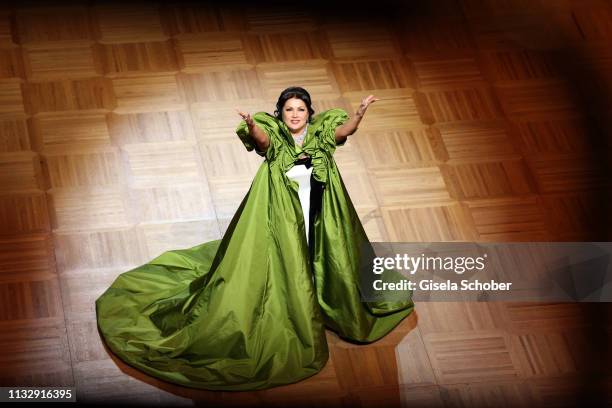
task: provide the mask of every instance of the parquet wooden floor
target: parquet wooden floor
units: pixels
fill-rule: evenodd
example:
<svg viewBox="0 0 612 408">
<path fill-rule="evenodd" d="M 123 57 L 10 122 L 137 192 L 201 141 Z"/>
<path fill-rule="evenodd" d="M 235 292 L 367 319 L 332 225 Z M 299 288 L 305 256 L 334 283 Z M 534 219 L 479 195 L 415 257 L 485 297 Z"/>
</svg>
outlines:
<svg viewBox="0 0 612 408">
<path fill-rule="evenodd" d="M 96 329 L 94 301 L 118 275 L 166 251 L 222 237 L 262 158 L 246 151 L 233 132 L 239 121 L 234 109 L 272 112 L 280 90 L 295 84 L 310 90 L 317 111 L 339 106 L 353 113 L 362 98 L 371 93 L 382 99 L 371 106 L 357 133 L 335 155 L 347 187 L 371 241 L 608 241 L 610 237 L 610 139 L 612 124 L 612 2 L 604 0 L 443 0 L 374 2 L 362 7 L 353 2 L 277 3 L 273 6 L 242 2 L 3 2 L 0 6 L 0 385 L 76 386 L 78 401 L 153 405 L 324 406 L 471 406 L 572 406 L 579 400 L 585 404 L 611 386 L 609 341 L 612 322 L 607 304 L 479 303 L 421 302 L 413 315 L 383 340 L 368 346 L 352 346 L 328 331 L 331 359 L 322 372 L 302 382 L 259 392 L 232 393 L 199 391 L 162 383 L 127 366 L 106 351 Z"/>
</svg>

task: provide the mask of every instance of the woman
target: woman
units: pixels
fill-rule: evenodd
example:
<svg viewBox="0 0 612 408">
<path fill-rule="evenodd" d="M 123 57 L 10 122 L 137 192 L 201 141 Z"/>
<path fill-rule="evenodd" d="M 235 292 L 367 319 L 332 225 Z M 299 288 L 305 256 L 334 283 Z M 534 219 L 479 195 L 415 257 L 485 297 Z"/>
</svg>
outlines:
<svg viewBox="0 0 612 408">
<path fill-rule="evenodd" d="M 337 145 L 341 145 L 355 131 L 369 104 L 377 100 L 371 95 L 364 99 L 353 119 L 340 109 L 332 109 L 314 116 L 309 93 L 302 88 L 292 87 L 284 90 L 278 98 L 276 117 L 261 111 L 253 115 L 237 112 L 244 118 L 235 131 L 247 149 L 266 157 L 222 239 L 202 244 L 188 249 L 168 251 L 146 264 L 122 274 L 96 302 L 99 330 L 112 351 L 126 362 L 158 378 L 190 387 L 220 390 L 254 390 L 295 382 L 321 371 L 329 357 L 324 331 L 326 326 L 345 339 L 356 342 L 372 342 L 385 335 L 414 309 L 411 299 L 400 301 L 362 302 L 359 287 L 359 270 L 373 258 L 373 251 L 345 188 L 332 155 Z"/>
</svg>

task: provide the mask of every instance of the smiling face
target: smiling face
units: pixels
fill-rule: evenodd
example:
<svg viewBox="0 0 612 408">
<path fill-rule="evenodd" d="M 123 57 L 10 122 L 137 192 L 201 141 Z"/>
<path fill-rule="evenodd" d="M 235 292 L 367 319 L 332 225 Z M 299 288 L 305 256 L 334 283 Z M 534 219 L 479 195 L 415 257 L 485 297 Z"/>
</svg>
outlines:
<svg viewBox="0 0 612 408">
<path fill-rule="evenodd" d="M 286 101 L 282 111 L 282 117 L 284 122 L 288 127 L 292 134 L 298 134 L 303 130 L 307 123 L 308 119 L 308 110 L 305 102 L 297 98 L 291 98 Z"/>
</svg>

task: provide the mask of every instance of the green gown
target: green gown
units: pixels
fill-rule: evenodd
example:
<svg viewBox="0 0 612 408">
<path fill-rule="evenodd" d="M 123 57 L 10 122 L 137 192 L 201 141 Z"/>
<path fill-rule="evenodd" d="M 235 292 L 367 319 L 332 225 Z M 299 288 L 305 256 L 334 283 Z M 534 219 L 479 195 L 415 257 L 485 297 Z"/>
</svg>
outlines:
<svg viewBox="0 0 612 408">
<path fill-rule="evenodd" d="M 372 257 L 371 246 L 349 197 L 333 157 L 336 148 L 335 128 L 349 118 L 343 109 L 332 109 L 314 116 L 302 147 L 295 144 L 287 126 L 264 111 L 253 115 L 254 121 L 270 136 L 270 145 L 265 153 L 257 152 L 265 158 L 222 239 L 204 243 L 191 248 L 168 251 L 147 263 L 121 274 L 96 301 L 98 328 L 107 345 L 123 361 L 157 378 L 190 387 L 214 390 L 256 390 L 295 382 L 318 373 L 328 361 L 328 349 L 324 332 L 326 326 L 348 341 L 367 344 L 381 338 L 414 310 L 411 298 L 400 301 L 361 302 L 359 285 L 359 268 L 363 258 Z M 298 184 L 285 175 L 302 152 L 312 157 L 312 178 L 324 184 L 320 214 L 314 220 L 314 254 L 311 258 L 306 240 L 304 220 L 298 194 Z M 255 149 L 243 120 L 235 131 L 248 151 Z"/>
</svg>

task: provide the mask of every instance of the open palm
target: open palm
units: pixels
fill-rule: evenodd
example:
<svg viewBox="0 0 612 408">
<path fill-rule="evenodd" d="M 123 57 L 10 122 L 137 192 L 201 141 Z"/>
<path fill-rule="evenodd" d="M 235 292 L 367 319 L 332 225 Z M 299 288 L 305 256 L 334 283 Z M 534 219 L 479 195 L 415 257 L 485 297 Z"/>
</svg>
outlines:
<svg viewBox="0 0 612 408">
<path fill-rule="evenodd" d="M 374 97 L 374 95 L 369 95 L 363 99 L 362 100 L 360 105 L 357 111 L 358 116 L 363 116 L 365 113 L 370 104 L 381 99 Z"/>
</svg>

